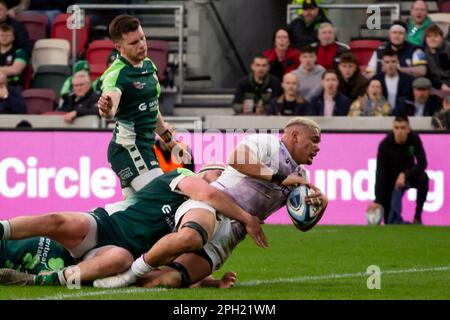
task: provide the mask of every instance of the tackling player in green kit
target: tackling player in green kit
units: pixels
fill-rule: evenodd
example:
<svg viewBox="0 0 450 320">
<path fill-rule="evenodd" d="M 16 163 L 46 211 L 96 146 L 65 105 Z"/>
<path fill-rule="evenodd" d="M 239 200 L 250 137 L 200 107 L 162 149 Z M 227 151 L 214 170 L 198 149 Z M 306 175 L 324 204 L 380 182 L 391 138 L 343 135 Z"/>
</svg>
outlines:
<svg viewBox="0 0 450 320">
<path fill-rule="evenodd" d="M 249 233 L 258 245 L 264 246 L 265 238 L 261 228 L 259 219 L 252 216 L 234 203 L 232 199 L 224 193 L 209 185 L 209 183 L 216 180 L 223 170 L 223 166 L 205 166 L 197 175 L 186 169 L 177 169 L 156 178 L 139 191 L 131 195 L 124 201 L 114 203 L 87 213 L 79 212 L 57 212 L 39 216 L 26 216 L 14 218 L 8 221 L 0 219 L 0 240 L 18 240 L 38 236 L 45 236 L 57 241 L 67 249 L 74 258 L 82 261 L 76 265 L 57 272 L 37 275 L 33 280 L 37 285 L 59 285 L 66 284 L 77 275 L 81 282 L 93 280 L 122 272 L 129 268 L 134 260 L 149 249 L 163 236 L 176 230 L 181 240 L 173 243 L 172 247 L 165 251 L 164 255 L 178 254 L 179 250 L 192 252 L 200 249 L 205 242 L 211 239 L 217 225 L 222 218 L 212 207 L 230 217 L 242 221 L 246 226 Z M 177 221 L 175 213 L 188 198 L 201 201 L 203 208 L 190 210 Z"/>
<path fill-rule="evenodd" d="M 160 112 L 158 99 L 161 91 L 157 76 L 157 69 L 155 65 L 147 56 L 147 44 L 145 35 L 138 19 L 128 15 L 119 15 L 110 22 L 109 32 L 116 48 L 120 53 L 120 57 L 114 61 L 101 77 L 102 87 L 102 95 L 98 101 L 99 113 L 105 119 L 115 119 L 116 123 L 111 141 L 108 148 L 108 161 L 120 180 L 123 194 L 127 196 L 139 190 L 156 177 L 163 174 L 153 150 L 156 132 L 168 145 L 170 149 L 174 148 L 177 144 L 165 124 Z M 184 151 L 184 161 L 190 161 L 190 155 Z"/>
</svg>

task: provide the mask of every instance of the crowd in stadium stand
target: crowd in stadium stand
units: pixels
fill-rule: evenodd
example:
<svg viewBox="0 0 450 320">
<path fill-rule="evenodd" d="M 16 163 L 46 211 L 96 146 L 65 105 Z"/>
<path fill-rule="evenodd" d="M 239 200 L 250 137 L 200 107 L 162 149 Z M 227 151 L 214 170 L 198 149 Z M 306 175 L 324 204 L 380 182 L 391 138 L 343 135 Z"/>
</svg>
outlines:
<svg viewBox="0 0 450 320">
<path fill-rule="evenodd" d="M 388 40 L 377 47 L 366 65 L 358 61 L 358 57 L 347 44 L 337 41 L 335 28 L 327 16 L 325 11 L 318 7 L 319 1 L 313 0 L 294 0 L 293 3 L 301 5 L 298 16 L 286 27 L 279 28 L 275 34 L 273 48 L 264 51 L 265 63 L 260 55 L 254 57 L 251 67 L 252 72 L 238 84 L 233 102 L 233 108 L 236 114 L 300 115 L 348 116 L 440 116 L 439 120 L 433 119 L 433 126 L 441 129 L 446 128 L 443 105 L 450 93 L 449 81 L 450 77 L 450 43 L 445 38 L 443 30 L 428 17 L 428 7 L 425 1 L 415 1 L 411 8 L 410 16 L 407 21 L 394 21 L 390 27 Z M 278 95 L 274 93 L 280 90 L 272 76 L 277 76 L 285 93 Z M 297 94 L 292 93 L 292 86 L 297 86 Z M 294 68 L 297 55 L 300 65 Z M 295 79 L 287 74 L 295 75 Z"/>
<path fill-rule="evenodd" d="M 364 61 L 353 48 L 337 39 L 336 28 L 327 16 L 327 11 L 320 8 L 321 0 L 293 0 L 294 4 L 300 5 L 298 16 L 287 25 L 277 29 L 273 38 L 273 47 L 254 57 L 251 64 L 251 72 L 237 83 L 232 108 L 236 114 L 352 116 L 386 116 L 397 115 L 441 117 L 431 122 L 438 129 L 447 128 L 444 106 L 450 91 L 450 36 L 429 18 L 426 1 L 414 1 L 407 21 L 394 21 L 390 27 L 388 40 L 375 48 L 370 59 Z M 44 87 L 37 79 L 36 75 L 44 73 L 41 61 L 32 59 L 38 40 L 54 38 L 56 26 L 65 14 L 67 8 L 76 1 L 29 0 L 11 1 L 0 0 L 0 73 L 7 77 L 9 85 L 0 90 L 11 92 L 0 97 L 1 113 L 27 113 L 27 109 L 16 104 L 10 109 L 8 99 L 22 99 L 21 92 L 31 88 L 45 88 L 55 90 L 55 101 L 50 111 L 71 112 L 71 117 L 67 116 L 67 123 L 73 121 L 73 115 L 94 114 L 90 105 L 86 111 L 81 111 L 87 101 L 93 101 L 100 91 L 99 77 L 116 56 L 111 43 L 103 42 L 102 62 L 89 60 L 86 53 L 95 36 L 92 33 L 79 43 L 79 60 L 74 69 L 45 72 L 58 74 L 64 84 L 58 83 L 59 89 Z M 44 36 L 36 36 L 37 28 L 31 32 L 26 23 L 31 14 L 45 16 Z M 82 70 L 79 80 L 87 74 L 90 79 L 89 89 L 82 93 L 75 93 L 71 77 Z M 88 24 L 101 19 L 94 12 L 88 16 Z M 71 51 L 69 42 L 67 62 Z M 10 3 L 20 4 L 11 8 Z M 114 3 L 126 3 L 126 1 L 114 1 Z M 79 1 L 76 3 L 89 3 L 89 1 Z"/>
</svg>

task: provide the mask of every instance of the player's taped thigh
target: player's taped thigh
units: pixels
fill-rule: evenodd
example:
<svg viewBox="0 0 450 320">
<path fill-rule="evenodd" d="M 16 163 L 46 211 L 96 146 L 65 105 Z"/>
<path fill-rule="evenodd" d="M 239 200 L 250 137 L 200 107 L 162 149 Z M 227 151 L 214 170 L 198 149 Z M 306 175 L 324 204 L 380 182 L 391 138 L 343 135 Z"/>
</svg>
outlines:
<svg viewBox="0 0 450 320">
<path fill-rule="evenodd" d="M 83 214 L 88 220 L 90 225 L 89 230 L 87 234 L 78 246 L 69 250 L 68 248 L 68 250 L 72 257 L 77 258 L 77 259 L 82 257 L 83 256 L 90 250 L 96 246 L 98 241 L 97 236 L 97 223 L 94 217 L 91 215 L 87 213 L 83 213 Z"/>
<path fill-rule="evenodd" d="M 185 228 L 190 228 L 198 232 L 201 237 L 203 242 L 203 247 L 208 241 L 208 233 L 199 223 L 192 221 L 188 221 L 182 225 L 180 229 Z"/>
<path fill-rule="evenodd" d="M 180 274 L 181 280 L 181 288 L 188 288 L 192 285 L 191 280 L 186 268 L 180 263 L 173 261 L 174 262 L 170 262 L 167 266 L 174 269 Z"/>
</svg>

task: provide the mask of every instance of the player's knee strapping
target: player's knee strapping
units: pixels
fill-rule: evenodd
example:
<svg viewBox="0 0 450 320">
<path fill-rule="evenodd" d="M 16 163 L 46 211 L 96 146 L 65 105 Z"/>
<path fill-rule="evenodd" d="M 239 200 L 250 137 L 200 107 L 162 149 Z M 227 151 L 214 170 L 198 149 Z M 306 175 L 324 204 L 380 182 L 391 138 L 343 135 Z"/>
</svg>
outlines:
<svg viewBox="0 0 450 320">
<path fill-rule="evenodd" d="M 203 247 L 208 241 L 208 234 L 206 230 L 199 224 L 195 222 L 191 221 L 187 221 L 189 222 L 184 223 L 182 227 L 180 228 L 184 228 L 187 227 L 192 229 L 198 232 L 201 237 L 203 242 Z"/>
<path fill-rule="evenodd" d="M 168 264 L 168 266 L 174 269 L 180 274 L 181 280 L 181 287 L 184 288 L 188 288 L 192 285 L 190 277 L 186 269 L 182 264 L 176 262 L 172 262 Z"/>
</svg>

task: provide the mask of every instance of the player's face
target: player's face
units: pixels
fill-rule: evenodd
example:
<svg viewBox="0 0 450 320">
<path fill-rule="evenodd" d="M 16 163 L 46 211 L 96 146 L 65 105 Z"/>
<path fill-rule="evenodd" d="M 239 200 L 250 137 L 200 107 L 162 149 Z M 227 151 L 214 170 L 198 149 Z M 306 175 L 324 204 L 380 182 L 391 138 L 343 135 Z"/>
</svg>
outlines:
<svg viewBox="0 0 450 320">
<path fill-rule="evenodd" d="M 316 129 L 304 128 L 300 127 L 296 135 L 294 132 L 293 135 L 294 142 L 293 159 L 299 164 L 312 164 L 314 158 L 320 150 L 319 146 L 321 141 L 320 132 Z"/>
<path fill-rule="evenodd" d="M 410 129 L 409 123 L 405 121 L 394 121 L 393 130 L 394 135 L 394 139 L 397 144 L 402 144 L 406 143 L 409 134 L 411 130 Z"/>
<path fill-rule="evenodd" d="M 136 29 L 137 30 L 122 34 L 122 40 L 118 44 L 117 48 L 120 52 L 122 56 L 124 56 L 127 60 L 133 64 L 137 64 L 146 58 L 147 54 L 147 44 L 145 35 L 143 30 L 141 26 Z"/>
</svg>

